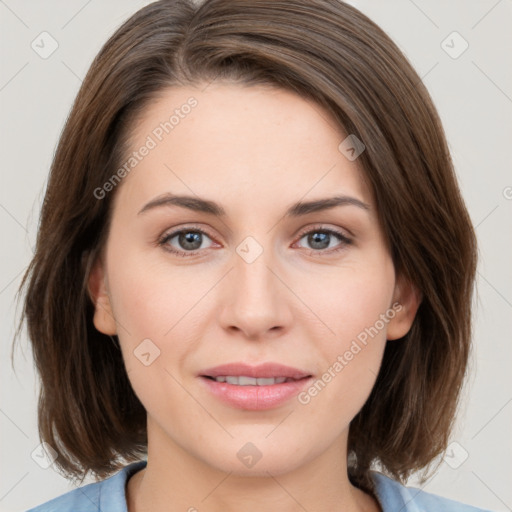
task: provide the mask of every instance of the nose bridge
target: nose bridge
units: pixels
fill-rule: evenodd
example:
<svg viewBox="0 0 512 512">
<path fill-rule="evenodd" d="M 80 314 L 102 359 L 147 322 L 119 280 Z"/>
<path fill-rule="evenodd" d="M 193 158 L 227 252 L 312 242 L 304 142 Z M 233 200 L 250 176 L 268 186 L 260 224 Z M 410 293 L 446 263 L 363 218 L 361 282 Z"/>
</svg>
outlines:
<svg viewBox="0 0 512 512">
<path fill-rule="evenodd" d="M 235 259 L 235 273 L 238 285 L 243 287 L 248 293 L 244 294 L 245 297 L 253 297 L 256 299 L 260 296 L 268 295 L 273 297 L 276 294 L 272 293 L 270 289 L 275 283 L 271 283 L 273 275 L 268 267 L 272 265 L 273 257 L 268 243 L 264 249 L 252 236 L 240 244 L 236 250 L 237 255 Z"/>
<path fill-rule="evenodd" d="M 273 258 L 270 236 L 260 243 L 254 236 L 247 236 L 236 248 L 235 266 L 236 286 L 241 287 L 238 291 L 241 300 L 255 309 L 263 312 L 263 302 L 270 304 L 276 296 L 277 291 L 276 289 L 275 277 L 269 269 L 272 265 Z"/>
</svg>

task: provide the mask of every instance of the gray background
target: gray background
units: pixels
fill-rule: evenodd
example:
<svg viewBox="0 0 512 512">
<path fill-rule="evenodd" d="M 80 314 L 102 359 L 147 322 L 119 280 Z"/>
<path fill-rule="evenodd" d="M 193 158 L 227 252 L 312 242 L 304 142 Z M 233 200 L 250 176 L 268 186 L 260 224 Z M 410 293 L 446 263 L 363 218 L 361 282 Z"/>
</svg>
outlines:
<svg viewBox="0 0 512 512">
<path fill-rule="evenodd" d="M 436 475 L 424 485 L 424 490 L 481 507 L 499 511 L 512 510 L 511 463 L 512 386 L 510 333 L 512 325 L 512 180 L 510 152 L 512 128 L 512 72 L 510 61 L 512 46 L 512 0 L 482 0 L 434 1 L 418 0 L 354 1 L 350 2 L 374 20 L 395 40 L 414 65 L 432 95 L 444 124 L 463 192 L 478 235 L 480 252 L 477 292 L 475 296 L 475 348 L 463 405 L 453 434 L 451 446 Z M 49 0 L 43 2 L 0 0 L 1 29 L 0 122 L 1 155 L 0 222 L 2 245 L 0 275 L 1 359 L 0 418 L 0 511 L 21 511 L 74 488 L 50 467 L 45 470 L 30 457 L 38 447 L 36 412 L 38 386 L 26 335 L 16 353 L 16 374 L 10 366 L 10 351 L 16 316 L 14 297 L 22 275 L 32 255 L 43 191 L 55 146 L 73 100 L 92 59 L 115 29 L 147 1 Z M 51 39 L 39 35 L 46 30 L 59 47 L 44 59 L 31 47 L 32 41 L 40 53 L 51 49 Z"/>
</svg>

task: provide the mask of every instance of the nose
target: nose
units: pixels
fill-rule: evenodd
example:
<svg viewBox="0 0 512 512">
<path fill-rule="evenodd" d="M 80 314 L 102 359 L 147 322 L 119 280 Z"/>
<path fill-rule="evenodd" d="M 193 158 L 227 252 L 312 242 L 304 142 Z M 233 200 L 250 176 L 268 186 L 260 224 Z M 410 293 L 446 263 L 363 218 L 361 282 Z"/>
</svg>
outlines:
<svg viewBox="0 0 512 512">
<path fill-rule="evenodd" d="M 281 275 L 280 267 L 271 256 L 271 249 L 266 249 L 253 260 L 255 247 L 249 246 L 249 252 L 244 253 L 243 248 L 233 254 L 233 263 L 234 267 L 227 277 L 222 302 L 220 321 L 224 329 L 240 333 L 249 340 L 259 340 L 282 335 L 291 326 L 292 314 L 290 303 L 293 298 L 293 293 L 288 288 Z"/>
</svg>

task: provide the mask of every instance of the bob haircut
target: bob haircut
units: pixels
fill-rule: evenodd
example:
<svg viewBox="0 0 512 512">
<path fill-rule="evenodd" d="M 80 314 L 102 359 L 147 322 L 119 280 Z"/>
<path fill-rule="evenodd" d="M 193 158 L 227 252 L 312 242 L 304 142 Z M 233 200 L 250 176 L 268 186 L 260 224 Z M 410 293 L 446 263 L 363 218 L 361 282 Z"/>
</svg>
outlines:
<svg viewBox="0 0 512 512">
<path fill-rule="evenodd" d="M 473 227 L 459 190 L 443 128 L 427 89 L 404 55 L 381 28 L 356 9 L 338 0 L 207 0 L 198 4 L 190 0 L 159 0 L 140 9 L 113 34 L 95 58 L 75 100 L 54 155 L 41 214 L 35 253 L 17 292 L 26 291 L 20 325 L 26 320 L 36 366 L 42 382 L 38 405 L 39 436 L 59 454 L 54 464 L 66 477 L 83 478 L 89 471 L 101 479 L 147 454 L 146 411 L 134 393 L 126 373 L 118 341 L 97 331 L 92 323 L 94 307 L 88 288 L 88 276 L 107 239 L 116 189 L 98 200 L 97 189 L 110 180 L 128 155 L 131 129 L 150 103 L 171 86 L 206 84 L 217 79 L 248 86 L 258 84 L 287 89 L 324 107 L 347 134 L 355 134 L 367 148 L 357 159 L 375 198 L 380 223 L 397 272 L 411 281 L 423 297 L 410 331 L 400 340 L 387 342 L 380 371 L 369 398 L 350 424 L 348 443 L 349 480 L 362 489 L 374 489 L 368 472 L 376 464 L 402 484 L 414 472 L 426 467 L 446 449 L 459 402 L 471 350 L 471 305 L 478 252 Z"/>
</svg>

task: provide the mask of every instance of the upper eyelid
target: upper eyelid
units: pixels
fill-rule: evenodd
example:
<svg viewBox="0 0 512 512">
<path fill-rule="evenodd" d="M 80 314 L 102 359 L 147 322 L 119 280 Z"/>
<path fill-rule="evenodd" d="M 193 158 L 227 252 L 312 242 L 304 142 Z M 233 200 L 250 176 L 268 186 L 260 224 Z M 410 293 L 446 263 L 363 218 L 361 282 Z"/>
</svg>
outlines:
<svg viewBox="0 0 512 512">
<path fill-rule="evenodd" d="M 329 227 L 325 225 L 320 223 L 321 224 L 311 226 L 299 231 L 297 235 L 301 237 L 313 231 L 326 231 L 331 232 L 335 234 L 343 236 L 348 239 L 349 238 L 353 238 L 354 236 L 350 231 L 345 228 L 336 227 L 338 228 Z M 340 230 L 348 232 L 348 234 L 340 233 Z"/>
</svg>

